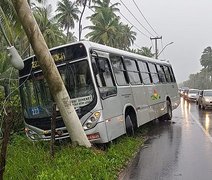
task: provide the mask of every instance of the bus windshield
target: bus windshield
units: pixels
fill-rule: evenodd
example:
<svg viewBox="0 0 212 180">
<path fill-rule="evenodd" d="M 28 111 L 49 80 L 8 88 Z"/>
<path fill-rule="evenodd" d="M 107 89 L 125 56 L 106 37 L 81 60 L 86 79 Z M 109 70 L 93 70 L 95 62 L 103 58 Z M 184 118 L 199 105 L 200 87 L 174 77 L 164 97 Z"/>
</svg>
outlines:
<svg viewBox="0 0 212 180">
<path fill-rule="evenodd" d="M 22 84 L 20 90 L 23 105 L 24 109 L 24 116 L 27 118 L 42 118 L 47 117 L 52 115 L 52 111 L 53 99 L 48 87 L 48 85 L 41 71 L 38 73 L 34 73 L 27 78 L 22 78 L 20 82 Z M 63 80 L 67 90 L 71 98 L 73 106 L 77 109 L 82 108 L 88 106 L 94 99 L 95 93 L 90 71 L 89 66 L 87 60 L 77 61 L 79 62 L 70 63 L 57 68 L 58 69 Z"/>
</svg>

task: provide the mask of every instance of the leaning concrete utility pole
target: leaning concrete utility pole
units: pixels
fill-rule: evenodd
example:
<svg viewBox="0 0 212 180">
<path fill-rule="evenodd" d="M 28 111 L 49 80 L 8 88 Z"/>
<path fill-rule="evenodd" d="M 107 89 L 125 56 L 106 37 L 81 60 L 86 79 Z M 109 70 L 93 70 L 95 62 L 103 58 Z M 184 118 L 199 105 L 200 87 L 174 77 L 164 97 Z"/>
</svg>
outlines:
<svg viewBox="0 0 212 180">
<path fill-rule="evenodd" d="M 47 46 L 45 41 L 35 19 L 27 2 L 27 0 L 12 0 L 14 6 L 21 23 L 26 33 L 30 43 L 38 60 L 40 66 L 43 72 L 45 79 L 46 79 L 50 89 L 50 91 L 59 109 L 65 125 L 72 141 L 74 144 L 84 146 L 88 148 L 92 146 L 88 139 L 83 129 L 77 114 L 71 102 L 71 100 L 56 66 Z"/>
</svg>

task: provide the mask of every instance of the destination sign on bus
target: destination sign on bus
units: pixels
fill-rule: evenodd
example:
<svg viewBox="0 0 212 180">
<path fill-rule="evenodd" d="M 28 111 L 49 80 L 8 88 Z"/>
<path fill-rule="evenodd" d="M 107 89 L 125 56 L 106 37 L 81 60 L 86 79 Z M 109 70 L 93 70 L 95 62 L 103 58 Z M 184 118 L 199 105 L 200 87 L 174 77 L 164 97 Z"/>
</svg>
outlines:
<svg viewBox="0 0 212 180">
<path fill-rule="evenodd" d="M 74 107 L 76 108 L 84 106 L 88 104 L 92 101 L 92 96 L 90 95 L 91 96 L 87 96 L 76 98 L 71 99 L 71 101 Z"/>
<path fill-rule="evenodd" d="M 65 53 L 64 52 L 60 52 L 60 53 L 53 54 L 52 57 L 55 62 L 61 62 L 65 60 Z M 40 66 L 37 60 L 36 61 L 32 61 L 32 69 L 34 69 Z"/>
</svg>

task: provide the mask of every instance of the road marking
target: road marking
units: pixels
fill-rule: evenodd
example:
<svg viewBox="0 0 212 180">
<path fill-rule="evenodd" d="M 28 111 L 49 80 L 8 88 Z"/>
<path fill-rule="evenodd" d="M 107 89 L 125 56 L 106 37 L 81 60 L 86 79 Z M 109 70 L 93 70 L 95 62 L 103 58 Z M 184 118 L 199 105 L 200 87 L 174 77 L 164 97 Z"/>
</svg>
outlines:
<svg viewBox="0 0 212 180">
<path fill-rule="evenodd" d="M 191 113 L 190 114 L 191 116 L 197 124 L 202 130 L 209 139 L 212 144 L 212 137 L 211 136 L 204 128 L 200 123 L 196 117 Z"/>
</svg>

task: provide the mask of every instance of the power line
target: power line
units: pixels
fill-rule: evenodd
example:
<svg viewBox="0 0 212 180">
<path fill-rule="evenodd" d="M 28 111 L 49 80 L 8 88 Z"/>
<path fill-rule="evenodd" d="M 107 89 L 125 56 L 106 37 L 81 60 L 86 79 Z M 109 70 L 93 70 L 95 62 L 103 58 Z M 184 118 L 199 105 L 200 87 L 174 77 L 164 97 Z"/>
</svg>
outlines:
<svg viewBox="0 0 212 180">
<path fill-rule="evenodd" d="M 124 19 L 130 24 L 133 26 L 131 27 L 133 27 L 137 30 L 143 35 L 149 39 L 149 38 L 150 37 L 145 34 L 139 29 L 128 20 L 120 11 L 119 12 Z"/>
<path fill-rule="evenodd" d="M 134 25 L 122 14 L 120 10 L 118 12 L 128 23 L 132 25 L 132 27 L 133 27 L 143 35 L 147 38 L 149 39 L 149 36 L 144 33 L 138 28 Z M 113 5 L 111 2 L 109 3 L 112 5 Z"/>
<path fill-rule="evenodd" d="M 159 36 L 158 34 L 151 25 L 148 21 L 144 15 L 141 11 L 140 9 L 134 0 L 133 1 L 136 7 L 144 19 L 153 31 Z"/>
<path fill-rule="evenodd" d="M 146 28 L 145 28 L 135 16 L 123 2 L 122 0 L 120 0 L 120 1 L 128 11 L 136 20 L 151 36 L 155 36 Z"/>
<path fill-rule="evenodd" d="M 139 32 L 144 36 L 149 39 L 150 37 L 144 33 L 138 28 L 127 19 L 123 14 L 124 13 L 121 13 L 120 9 L 118 12 L 129 24 Z M 95 12 L 91 7 L 87 6 L 91 11 Z M 111 2 L 109 3 L 112 5 L 113 5 Z M 135 43 L 134 42 L 134 44 L 135 44 Z"/>
</svg>

